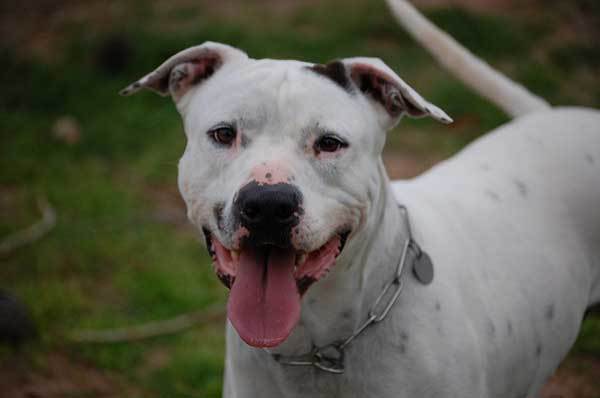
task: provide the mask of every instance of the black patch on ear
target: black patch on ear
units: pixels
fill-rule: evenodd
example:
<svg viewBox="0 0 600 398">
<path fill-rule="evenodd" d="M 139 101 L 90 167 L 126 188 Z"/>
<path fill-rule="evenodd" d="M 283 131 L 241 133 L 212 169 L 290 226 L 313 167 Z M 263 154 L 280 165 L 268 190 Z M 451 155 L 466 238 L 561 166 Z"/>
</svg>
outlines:
<svg viewBox="0 0 600 398">
<path fill-rule="evenodd" d="M 320 64 L 316 64 L 310 67 L 306 68 L 331 80 L 345 90 L 351 93 L 352 88 L 345 66 L 341 61 L 335 60 L 337 61 L 332 61 L 324 65 Z"/>
<path fill-rule="evenodd" d="M 212 76 L 219 68 L 222 64 L 221 56 L 216 52 L 207 50 L 206 52 L 194 59 L 187 61 L 183 61 L 179 64 L 173 67 L 170 72 L 155 83 L 157 89 L 164 92 L 171 91 L 176 94 L 182 89 L 186 89 L 205 80 Z M 181 96 L 183 93 L 179 93 Z"/>
<path fill-rule="evenodd" d="M 351 73 L 351 78 L 365 95 L 371 96 L 375 101 L 381 104 L 392 117 L 396 117 L 400 115 L 405 111 L 411 112 L 412 109 L 402 96 L 393 81 L 385 78 L 382 74 L 374 68 L 366 65 L 359 65 L 353 67 Z"/>
<path fill-rule="evenodd" d="M 397 117 L 406 112 L 408 114 L 412 116 L 419 117 L 425 115 L 425 111 L 417 107 L 402 95 L 401 88 L 398 84 L 392 77 L 374 67 L 364 64 L 356 64 L 351 67 L 350 73 L 350 77 L 358 87 L 364 94 L 372 97 L 372 99 L 381 104 L 391 117 Z"/>
<path fill-rule="evenodd" d="M 204 57 L 200 60 L 191 61 L 199 66 L 195 68 L 195 75 L 192 84 L 196 84 L 211 77 L 220 66 L 221 66 L 222 62 L 221 57 L 217 54 L 211 54 L 208 56 Z"/>
</svg>

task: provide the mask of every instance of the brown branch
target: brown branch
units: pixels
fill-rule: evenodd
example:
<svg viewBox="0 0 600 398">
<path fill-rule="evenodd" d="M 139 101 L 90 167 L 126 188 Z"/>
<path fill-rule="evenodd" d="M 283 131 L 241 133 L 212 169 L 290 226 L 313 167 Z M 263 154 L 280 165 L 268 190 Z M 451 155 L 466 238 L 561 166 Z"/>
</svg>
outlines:
<svg viewBox="0 0 600 398">
<path fill-rule="evenodd" d="M 0 257 L 6 257 L 19 248 L 32 243 L 40 239 L 48 233 L 56 224 L 56 213 L 55 211 L 45 198 L 38 198 L 37 203 L 42 216 L 41 220 L 30 226 L 22 230 L 16 232 L 8 236 L 1 241 L 0 242 Z"/>
<path fill-rule="evenodd" d="M 224 316 L 224 308 L 223 304 L 215 304 L 206 309 L 183 314 L 164 320 L 150 322 L 136 326 L 112 329 L 100 330 L 87 330 L 77 331 L 67 336 L 68 340 L 77 343 L 116 343 L 134 341 L 175 333 L 188 329 L 196 325 L 220 318 Z"/>
</svg>

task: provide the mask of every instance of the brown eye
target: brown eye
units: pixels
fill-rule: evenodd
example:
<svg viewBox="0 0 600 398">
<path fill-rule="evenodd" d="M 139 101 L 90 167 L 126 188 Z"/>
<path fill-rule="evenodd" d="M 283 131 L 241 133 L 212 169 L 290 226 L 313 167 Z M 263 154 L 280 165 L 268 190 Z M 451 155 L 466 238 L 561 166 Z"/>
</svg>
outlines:
<svg viewBox="0 0 600 398">
<path fill-rule="evenodd" d="M 232 126 L 226 125 L 219 125 L 209 130 L 208 134 L 211 139 L 218 144 L 226 146 L 231 146 L 235 140 L 237 135 L 236 131 Z"/>
<path fill-rule="evenodd" d="M 316 152 L 335 152 L 339 150 L 348 146 L 347 143 L 336 136 L 332 135 L 324 135 L 319 138 L 314 144 L 314 148 Z"/>
</svg>

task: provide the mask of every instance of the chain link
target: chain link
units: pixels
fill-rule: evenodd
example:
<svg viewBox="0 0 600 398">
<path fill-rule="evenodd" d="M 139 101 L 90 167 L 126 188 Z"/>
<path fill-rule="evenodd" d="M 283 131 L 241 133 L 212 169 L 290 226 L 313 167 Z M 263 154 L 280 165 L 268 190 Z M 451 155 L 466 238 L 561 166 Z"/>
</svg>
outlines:
<svg viewBox="0 0 600 398">
<path fill-rule="evenodd" d="M 355 330 L 351 336 L 340 342 L 332 343 L 322 347 L 314 347 L 312 351 L 306 354 L 297 356 L 284 356 L 280 354 L 274 354 L 267 351 L 276 361 L 284 365 L 295 366 L 312 366 L 329 373 L 340 374 L 344 373 L 344 350 L 353 340 L 364 332 L 368 327 L 385 319 L 388 314 L 400 296 L 404 284 L 402 280 L 402 275 L 408 255 L 409 248 L 415 250 L 415 258 L 420 257 L 421 250 L 418 244 L 413 240 L 407 211 L 403 205 L 399 207 L 405 212 L 407 221 L 408 238 L 405 240 L 400 260 L 397 265 L 393 279 L 384 286 L 383 289 L 369 310 L 367 319 Z M 387 301 L 383 299 L 387 297 Z"/>
</svg>

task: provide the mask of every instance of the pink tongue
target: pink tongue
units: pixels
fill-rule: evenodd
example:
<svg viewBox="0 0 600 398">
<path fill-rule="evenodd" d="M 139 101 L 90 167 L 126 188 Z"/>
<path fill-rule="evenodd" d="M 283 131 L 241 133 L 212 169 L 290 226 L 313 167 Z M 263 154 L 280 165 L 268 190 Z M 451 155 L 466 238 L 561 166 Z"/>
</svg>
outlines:
<svg viewBox="0 0 600 398">
<path fill-rule="evenodd" d="M 228 304 L 228 317 L 240 336 L 247 344 L 257 347 L 270 347 L 278 345 L 287 338 L 298 321 L 300 314 L 300 297 L 293 274 L 295 259 L 295 254 L 293 250 L 271 249 L 268 258 L 264 253 L 249 247 L 241 252 L 238 270 L 230 294 Z"/>
</svg>

